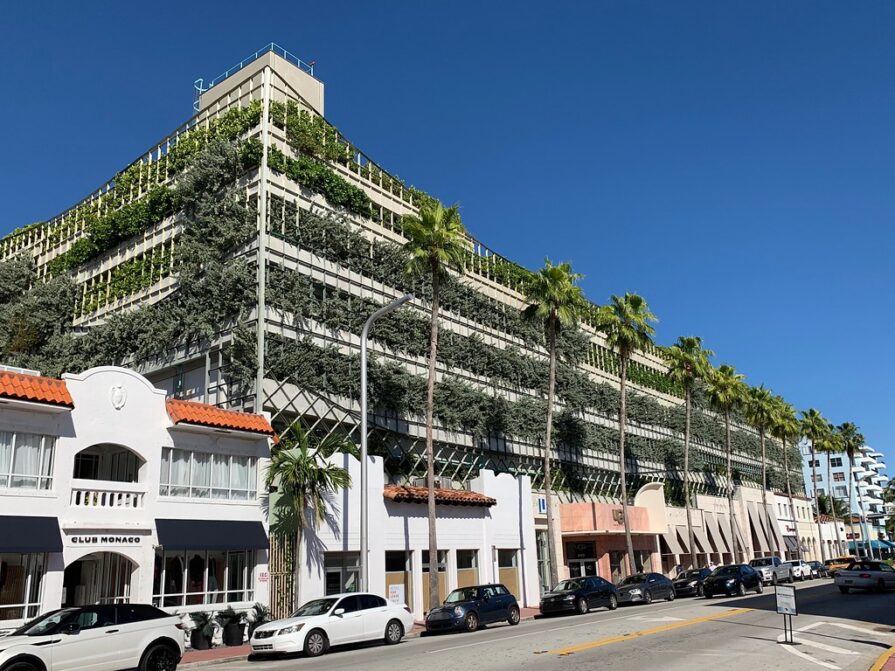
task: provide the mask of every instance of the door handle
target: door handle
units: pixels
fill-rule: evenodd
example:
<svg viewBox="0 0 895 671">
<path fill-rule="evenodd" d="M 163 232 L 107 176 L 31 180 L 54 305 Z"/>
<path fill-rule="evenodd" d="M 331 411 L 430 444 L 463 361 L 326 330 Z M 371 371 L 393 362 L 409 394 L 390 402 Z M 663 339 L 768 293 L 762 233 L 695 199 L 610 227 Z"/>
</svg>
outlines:
<svg viewBox="0 0 895 671">
<path fill-rule="evenodd" d="M 119 632 L 119 629 L 113 629 L 105 631 L 106 634 L 117 633 Z"/>
</svg>

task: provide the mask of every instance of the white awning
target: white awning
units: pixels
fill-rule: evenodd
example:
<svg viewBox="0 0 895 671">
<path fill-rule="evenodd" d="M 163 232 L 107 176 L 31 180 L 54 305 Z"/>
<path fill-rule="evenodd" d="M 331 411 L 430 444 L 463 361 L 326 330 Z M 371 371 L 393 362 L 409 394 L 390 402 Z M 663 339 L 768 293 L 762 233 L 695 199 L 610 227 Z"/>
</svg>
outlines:
<svg viewBox="0 0 895 671">
<path fill-rule="evenodd" d="M 667 533 L 663 534 L 662 538 L 669 549 L 671 554 L 680 555 L 686 554 L 678 541 L 676 531 L 673 529 L 669 529 Z"/>
<path fill-rule="evenodd" d="M 718 513 L 717 519 L 719 531 L 720 530 L 727 548 L 727 552 L 733 553 L 734 543 L 734 537 L 731 530 L 729 514 L 723 513 Z"/>
<path fill-rule="evenodd" d="M 730 552 L 726 538 L 724 536 L 719 529 L 718 523 L 713 513 L 704 511 L 703 514 L 710 537 L 713 542 L 717 552 L 723 553 Z"/>
<path fill-rule="evenodd" d="M 765 533 L 764 528 L 761 522 L 761 517 L 754 502 L 747 502 L 748 517 L 753 530 L 753 534 L 757 541 L 760 551 L 766 553 L 770 552 L 770 545 Z"/>
<path fill-rule="evenodd" d="M 700 546 L 702 546 L 704 553 L 713 553 L 714 551 L 707 537 L 706 530 L 702 527 L 694 526 L 693 528 L 694 534 Z"/>
<path fill-rule="evenodd" d="M 770 534 L 776 541 L 777 550 L 781 555 L 784 551 L 786 546 L 783 537 L 779 524 L 775 518 L 775 514 L 772 505 L 768 504 L 766 508 L 766 519 Z"/>
<path fill-rule="evenodd" d="M 685 526 L 676 526 L 675 529 L 679 538 L 681 547 L 683 548 L 685 554 L 689 554 L 691 553 L 687 530 Z"/>
</svg>

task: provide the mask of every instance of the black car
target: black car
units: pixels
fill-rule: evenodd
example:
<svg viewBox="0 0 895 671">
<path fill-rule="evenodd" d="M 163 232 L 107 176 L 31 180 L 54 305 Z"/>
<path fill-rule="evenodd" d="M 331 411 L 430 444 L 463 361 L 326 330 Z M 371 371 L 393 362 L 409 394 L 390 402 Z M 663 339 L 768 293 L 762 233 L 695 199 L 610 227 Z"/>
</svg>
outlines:
<svg viewBox="0 0 895 671">
<path fill-rule="evenodd" d="M 541 613 L 545 615 L 561 612 L 577 612 L 584 615 L 593 607 L 607 606 L 611 611 L 618 607 L 618 599 L 617 588 L 609 582 L 599 577 L 588 577 L 574 578 L 562 581 L 541 597 L 540 606 Z"/>
<path fill-rule="evenodd" d="M 712 571 L 708 568 L 701 568 L 683 571 L 674 578 L 672 582 L 677 596 L 701 596 L 703 589 L 703 580 L 710 575 Z"/>
<path fill-rule="evenodd" d="M 511 626 L 520 622 L 520 610 L 516 599 L 503 584 L 490 584 L 486 585 L 465 587 L 452 591 L 445 600 L 443 606 L 432 609 L 426 616 L 425 623 L 427 632 L 458 630 L 475 631 L 482 625 L 506 620 Z"/>
<path fill-rule="evenodd" d="M 639 573 L 627 577 L 618 584 L 618 600 L 620 604 L 637 603 L 644 603 L 648 604 L 655 600 L 664 599 L 671 601 L 676 597 L 672 581 L 660 573 Z"/>
<path fill-rule="evenodd" d="M 745 595 L 748 590 L 753 590 L 760 595 L 763 591 L 763 582 L 760 574 L 751 566 L 744 564 L 735 564 L 719 567 L 703 580 L 703 593 L 706 598 L 710 598 L 716 595 Z"/>
<path fill-rule="evenodd" d="M 808 561 L 808 563 L 811 567 L 813 574 L 820 578 L 828 577 L 828 571 L 826 566 L 819 561 L 815 560 L 811 561 Z"/>
</svg>

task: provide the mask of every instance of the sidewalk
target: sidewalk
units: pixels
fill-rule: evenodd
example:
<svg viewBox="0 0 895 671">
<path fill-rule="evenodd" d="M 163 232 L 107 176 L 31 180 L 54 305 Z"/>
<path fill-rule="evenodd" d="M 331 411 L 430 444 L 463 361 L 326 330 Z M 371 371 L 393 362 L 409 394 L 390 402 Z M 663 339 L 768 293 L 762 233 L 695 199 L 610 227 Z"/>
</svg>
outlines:
<svg viewBox="0 0 895 671">
<path fill-rule="evenodd" d="M 198 651 L 187 650 L 177 668 L 189 667 L 193 668 L 233 661 L 246 658 L 251 652 L 251 646 L 246 644 L 241 646 L 220 646 L 207 650 Z M 539 615 L 539 610 L 535 608 L 521 608 L 521 621 L 532 620 Z M 426 629 L 421 622 L 416 622 L 412 631 L 406 633 L 405 638 L 409 639 L 419 637 Z M 887 671 L 895 671 L 895 659 L 893 659 L 891 670 L 887 666 Z"/>
<path fill-rule="evenodd" d="M 895 647 L 892 647 L 877 658 L 876 662 L 870 667 L 870 671 L 895 671 Z"/>
</svg>

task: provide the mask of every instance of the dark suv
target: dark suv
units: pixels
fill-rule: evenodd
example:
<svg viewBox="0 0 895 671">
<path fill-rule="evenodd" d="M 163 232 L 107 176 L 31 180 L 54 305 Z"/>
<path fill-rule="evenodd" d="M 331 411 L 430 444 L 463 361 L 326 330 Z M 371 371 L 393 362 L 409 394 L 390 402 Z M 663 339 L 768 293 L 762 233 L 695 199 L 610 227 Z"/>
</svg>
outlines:
<svg viewBox="0 0 895 671">
<path fill-rule="evenodd" d="M 561 612 L 576 612 L 580 614 L 585 614 L 593 607 L 607 606 L 612 611 L 618 606 L 618 592 L 616 587 L 609 582 L 599 577 L 587 577 L 573 578 L 561 581 L 551 590 L 543 595 L 540 602 L 540 612 L 545 615 Z"/>
<path fill-rule="evenodd" d="M 703 581 L 713 572 L 708 568 L 698 568 L 684 571 L 677 575 L 673 580 L 674 589 L 677 596 L 701 596 L 703 592 Z"/>
<path fill-rule="evenodd" d="M 458 630 L 474 631 L 482 625 L 506 620 L 511 626 L 520 622 L 520 610 L 516 599 L 503 584 L 490 584 L 486 585 L 465 587 L 452 591 L 445 600 L 443 606 L 431 610 L 426 616 L 425 624 L 427 632 Z"/>
<path fill-rule="evenodd" d="M 763 592 L 763 583 L 761 575 L 751 566 L 744 564 L 734 564 L 720 567 L 714 570 L 703 582 L 703 593 L 706 598 L 710 598 L 718 594 L 725 595 L 745 595 L 748 590 L 754 590 L 759 594 Z"/>
</svg>

